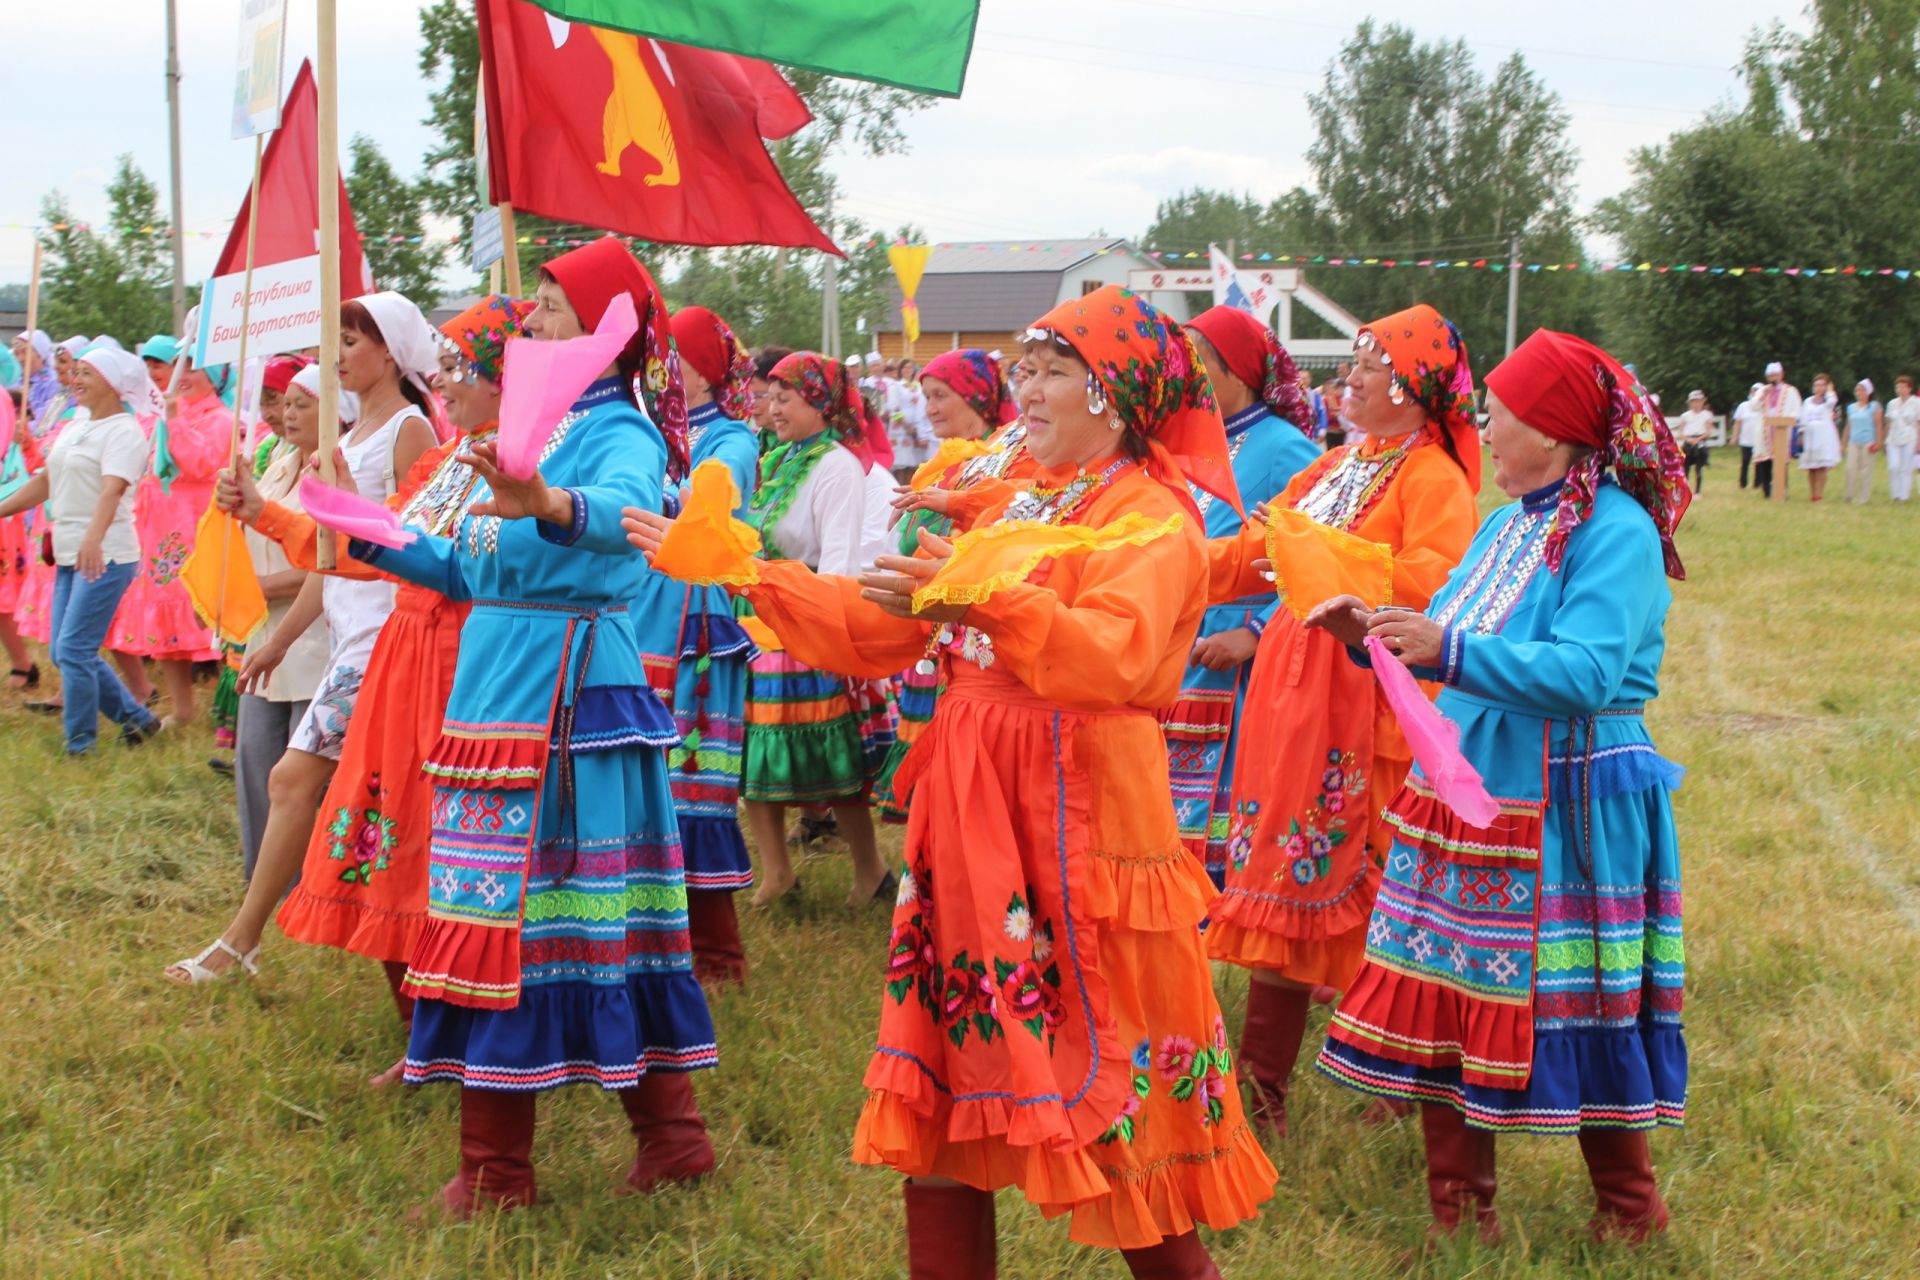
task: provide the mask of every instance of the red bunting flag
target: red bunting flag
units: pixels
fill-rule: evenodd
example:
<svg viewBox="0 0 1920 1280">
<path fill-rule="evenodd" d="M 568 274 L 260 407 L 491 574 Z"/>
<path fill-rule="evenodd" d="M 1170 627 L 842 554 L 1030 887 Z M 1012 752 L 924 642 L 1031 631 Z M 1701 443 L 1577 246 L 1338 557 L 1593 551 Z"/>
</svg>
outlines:
<svg viewBox="0 0 1920 1280">
<path fill-rule="evenodd" d="M 523 0 L 478 0 L 492 200 L 537 214 L 665 243 L 700 245 L 767 244 L 839 251 L 795 198 L 761 140 L 786 138 L 812 120 L 805 103 L 772 66 L 762 61 L 564 21 Z"/>
<path fill-rule="evenodd" d="M 315 255 L 319 222 L 317 94 L 310 63 L 303 60 L 284 105 L 280 126 L 265 143 L 260 178 L 260 213 L 256 230 L 254 264 L 256 268 Z M 338 189 L 342 294 L 351 297 L 374 289 L 342 177 Z M 213 274 L 219 277 L 244 271 L 250 191 L 242 203 Z"/>
</svg>

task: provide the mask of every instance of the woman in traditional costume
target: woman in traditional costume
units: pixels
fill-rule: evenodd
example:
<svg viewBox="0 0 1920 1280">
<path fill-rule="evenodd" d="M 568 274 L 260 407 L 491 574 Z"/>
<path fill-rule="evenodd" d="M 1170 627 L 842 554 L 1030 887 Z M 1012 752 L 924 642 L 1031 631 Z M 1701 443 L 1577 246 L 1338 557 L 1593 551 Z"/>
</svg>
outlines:
<svg viewBox="0 0 1920 1280">
<path fill-rule="evenodd" d="M 12 665 L 6 681 L 10 689 L 30 689 L 39 686 L 41 675 L 37 662 L 32 660 L 14 617 L 32 566 L 39 558 L 38 539 L 30 532 L 28 511 L 0 520 L 0 640 Z M 44 466 L 39 446 L 26 420 L 15 410 L 12 394 L 0 390 L 0 478 L 0 502 L 11 496 Z"/>
<path fill-rule="evenodd" d="M 1483 1238 L 1496 1236 L 1494 1134 L 1498 1131 L 1577 1135 L 1596 1195 L 1593 1234 L 1639 1240 L 1664 1229 L 1669 1215 L 1653 1177 L 1646 1131 L 1683 1122 L 1687 1087 L 1679 858 L 1669 796 L 1683 771 L 1657 754 L 1643 712 L 1657 695 L 1671 578 L 1684 576 L 1672 537 L 1689 503 L 1681 455 L 1657 406 L 1609 354 L 1578 337 L 1541 330 L 1486 377 L 1494 479 L 1514 501 L 1489 515 L 1462 563 L 1423 613 L 1368 612 L 1350 597 L 1326 603 L 1308 622 L 1353 645 L 1368 631 L 1424 677 L 1443 682 L 1438 708 L 1460 727 L 1460 749 L 1497 802 L 1498 815 L 1485 827 L 1456 816 L 1417 770 L 1387 808 L 1385 821 L 1395 833 L 1360 972 L 1337 1011 L 1318 1065 L 1342 1084 L 1421 1105 L 1435 1232 L 1476 1225 Z"/>
<path fill-rule="evenodd" d="M 920 375 L 928 422 L 937 442 L 934 456 L 918 468 L 893 506 L 902 513 L 895 526 L 899 554 L 917 553 L 921 529 L 945 538 L 953 532 L 954 520 L 926 500 L 935 492 L 942 498 L 1002 479 L 1012 455 L 1001 451 L 1000 443 L 1018 414 L 996 359 L 980 348 L 945 351 L 931 359 Z M 885 821 L 903 824 L 907 815 L 907 796 L 895 793 L 894 782 L 901 764 L 932 717 L 941 684 L 938 663 L 924 657 L 903 671 L 898 681 L 898 726 L 896 739 L 877 776 L 872 794 Z M 993 480 L 988 475 L 990 464 L 998 464 Z"/>
<path fill-rule="evenodd" d="M 613 236 L 557 257 L 544 267 L 527 330 L 537 340 L 573 339 L 597 327 L 616 296 L 631 298 L 641 329 L 560 421 L 527 480 L 500 472 L 494 443 L 474 443 L 464 455 L 481 477 L 477 497 L 447 535 L 425 534 L 397 550 L 352 542 L 355 559 L 471 604 L 441 737 L 423 767 L 435 782 L 426 919 L 404 985 L 416 1001 L 405 1071 L 406 1083 L 452 1082 L 461 1085 L 460 1164 L 434 1203 L 451 1216 L 535 1201 L 532 1153 L 537 1093 L 579 1082 L 618 1092 L 638 1147 L 626 1181 L 635 1191 L 698 1178 L 713 1168 L 714 1155 L 686 1073 L 717 1063 L 711 1018 L 691 965 L 680 842 L 665 755 L 678 736 L 671 715 L 649 688 L 629 611 L 650 571 L 628 548 L 619 521 L 623 506 L 660 510 L 666 487 L 686 473 L 686 411 L 664 303 L 648 273 Z"/>
<path fill-rule="evenodd" d="M 668 763 L 683 852 L 694 969 L 701 982 L 745 982 L 747 967 L 733 895 L 753 885 L 752 866 L 740 828 L 738 811 L 744 743 L 747 672 L 754 646 L 735 619 L 730 597 L 719 587 L 690 587 L 654 573 L 633 611 L 652 688 L 671 709 L 682 742 L 669 751 Z M 705 307 L 686 307 L 672 315 L 671 328 L 686 386 L 691 470 L 713 460 L 726 469 L 743 512 L 758 479 L 759 451 L 753 424 L 753 364 L 726 321 Z M 680 485 L 672 505 L 683 499 L 690 479 Z"/>
<path fill-rule="evenodd" d="M 1362 442 L 1332 449 L 1294 478 L 1261 521 L 1211 545 L 1214 603 L 1245 599 L 1272 578 L 1288 608 L 1277 613 L 1260 638 L 1246 696 L 1228 829 L 1228 871 L 1207 934 L 1210 955 L 1253 971 L 1239 1061 L 1251 1088 L 1255 1121 L 1285 1134 L 1287 1093 L 1314 987 L 1345 990 L 1357 969 L 1390 831 L 1376 820 L 1380 804 L 1397 789 L 1410 762 L 1410 749 L 1368 673 L 1355 667 L 1332 637 L 1300 626 L 1308 608 L 1336 592 L 1322 584 L 1363 580 L 1379 602 L 1420 608 L 1458 562 L 1473 534 L 1480 462 L 1467 354 L 1453 325 L 1423 303 L 1365 326 L 1357 336 L 1346 413 Z"/>
<path fill-rule="evenodd" d="M 32 552 L 13 616 L 20 634 L 46 645 L 51 639 L 51 602 L 56 570 L 48 551 L 49 517 L 44 508 L 27 511 L 23 517 Z M 23 406 L 21 422 L 27 426 L 43 461 L 50 453 L 61 429 L 72 419 L 78 406 L 73 377 L 80 357 L 92 343 L 87 338 L 70 338 L 55 346 L 56 371 L 52 390 L 41 402 L 38 412 L 28 412 Z M 57 697 L 24 703 L 27 710 L 43 714 L 60 715 L 61 700 Z"/>
<path fill-rule="evenodd" d="M 1206 604 L 1205 548 L 1188 481 L 1235 503 L 1224 434 L 1203 369 L 1184 331 L 1135 295 L 1110 285 L 1057 307 L 1030 330 L 1021 396 L 1033 482 L 954 547 L 928 536 L 921 557 L 889 557 L 863 580 L 821 576 L 790 560 L 759 563 L 741 591 L 801 660 L 851 661 L 867 672 L 895 671 L 933 646 L 950 679 L 933 719 L 905 765 L 912 794 L 903 871 L 885 975 L 879 1042 L 865 1077 L 869 1095 L 855 1137 L 855 1160 L 905 1173 L 910 1275 L 967 1280 L 994 1275 L 993 1191 L 1011 1185 L 1048 1216 L 1071 1213 L 1074 1240 L 1119 1249 L 1135 1276 L 1217 1277 L 1195 1227 L 1225 1228 L 1253 1216 L 1276 1176 L 1244 1118 L 1199 931 L 1212 885 L 1177 835 L 1156 709 L 1171 701 Z M 672 568 L 667 522 L 634 515 L 634 539 Z"/>
<path fill-rule="evenodd" d="M 1240 718 L 1256 647 L 1278 604 L 1273 592 L 1264 585 L 1241 599 L 1211 605 L 1202 623 L 1176 703 L 1160 716 L 1169 751 L 1169 770 L 1182 837 L 1217 886 L 1224 885 L 1229 811 Z M 1244 504 L 1263 504 L 1277 497 L 1296 474 L 1322 456 L 1311 437 L 1313 418 L 1299 386 L 1299 371 L 1270 329 L 1242 308 L 1221 304 L 1195 317 L 1188 327 L 1206 364 L 1224 420 L 1236 483 Z M 1195 494 L 1210 539 L 1238 535 L 1244 516 L 1201 491 Z"/>
<path fill-rule="evenodd" d="M 142 360 L 161 359 L 174 378 L 169 409 L 149 425 L 153 459 L 136 492 L 136 527 L 142 547 L 141 569 L 123 600 L 107 648 L 138 661 L 150 659 L 158 665 L 169 701 L 169 727 L 185 726 L 196 718 L 192 666 L 220 656 L 212 634 L 195 611 L 191 596 L 179 575 L 194 547 L 198 524 L 209 503 L 218 471 L 226 464 L 233 423 L 232 413 L 222 399 L 234 380 L 232 366 L 176 366 L 180 344 L 169 338 L 164 345 L 156 339 L 139 345 Z"/>
<path fill-rule="evenodd" d="M 176 983 L 192 985 L 235 971 L 253 975 L 264 928 L 299 870 L 313 830 L 314 815 L 336 770 L 375 643 L 394 606 L 393 582 L 315 574 L 262 648 L 251 655 L 239 678 L 242 693 L 269 674 L 319 611 L 324 614 L 332 643 L 328 667 L 269 780 L 269 814 L 256 867 L 240 907 L 223 933 L 197 956 L 171 964 L 165 974 Z M 352 428 L 341 435 L 336 465 L 360 496 L 384 504 L 435 438 L 426 414 L 425 376 L 437 367 L 437 336 L 417 307 L 398 293 L 369 294 L 342 304 L 339 370 L 343 418 L 353 415 Z M 321 370 L 314 364 L 296 374 L 290 383 L 318 401 Z"/>
<path fill-rule="evenodd" d="M 877 851 L 868 797 L 872 774 L 851 681 L 837 666 L 826 668 L 799 660 L 766 636 L 751 666 L 747 691 L 745 746 L 741 792 L 761 867 L 754 905 L 766 905 L 792 889 L 798 881 L 786 848 L 785 809 L 789 804 L 830 806 L 854 859 L 854 885 L 847 902 L 855 907 L 875 898 L 889 874 Z M 820 573 L 847 576 L 860 573 L 867 480 L 866 436 L 883 429 L 869 411 L 853 378 L 838 360 L 803 351 L 787 356 L 769 371 L 771 418 L 780 446 L 763 456 L 745 520 L 760 531 L 765 559 L 790 559 Z"/>
<path fill-rule="evenodd" d="M 411 1018 L 413 1001 L 400 990 L 416 940 L 425 922 L 432 787 L 420 768 L 440 738 L 468 604 L 409 582 L 396 589 L 394 608 L 372 649 L 342 750 L 305 847 L 301 876 L 275 917 L 283 932 L 297 941 L 337 947 L 382 962 L 404 1028 Z M 491 294 L 442 326 L 440 335 L 459 363 L 444 382 L 446 398 L 466 445 L 495 438 L 499 412 L 501 367 L 505 343 L 518 334 L 531 304 Z M 473 500 L 479 477 L 459 456 L 462 443 L 439 444 L 422 455 L 388 504 L 406 522 L 432 533 L 447 533 Z M 244 477 L 221 486 L 235 513 L 304 568 L 314 569 L 317 525 L 295 505 L 257 501 Z M 331 574 L 367 581 L 385 576 L 343 555 Z M 373 1083 L 398 1082 L 403 1063 L 397 1062 Z"/>
</svg>

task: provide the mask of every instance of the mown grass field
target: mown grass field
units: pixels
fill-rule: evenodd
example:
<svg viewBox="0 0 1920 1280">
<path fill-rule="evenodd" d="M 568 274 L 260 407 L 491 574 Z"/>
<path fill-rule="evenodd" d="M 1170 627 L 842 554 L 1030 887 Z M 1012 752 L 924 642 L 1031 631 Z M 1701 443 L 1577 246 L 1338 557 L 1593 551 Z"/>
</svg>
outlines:
<svg viewBox="0 0 1920 1280">
<path fill-rule="evenodd" d="M 240 873 L 230 791 L 206 767 L 208 730 L 78 763 L 61 759 L 56 728 L 0 694 L 0 1273 L 10 1276 L 379 1276 L 890 1277 L 905 1274 L 898 1179 L 848 1160 L 879 992 L 885 913 L 845 911 L 846 860 L 822 854 L 804 868 L 804 900 L 747 921 L 751 988 L 715 1000 L 724 1066 L 698 1080 L 722 1164 L 708 1184 L 637 1200 L 610 1194 L 632 1153 L 619 1106 L 595 1090 L 569 1089 L 542 1102 L 539 1209 L 467 1225 L 418 1227 L 405 1217 L 453 1172 L 456 1100 L 452 1089 L 369 1091 L 362 1082 L 401 1048 L 386 988 L 373 963 L 268 937 L 261 978 L 184 992 L 161 981 L 161 967 L 209 941 L 238 898 Z M 1920 1274 L 1920 593 L 1920 505 L 1824 503 L 1771 506 L 1737 490 L 1731 452 L 1720 455 L 1681 538 L 1693 577 L 1678 587 L 1655 736 L 1691 772 L 1677 800 L 1687 886 L 1688 1028 L 1694 1068 L 1689 1127 L 1654 1135 L 1655 1160 L 1675 1216 L 1670 1236 L 1640 1252 L 1585 1243 L 1589 1193 L 1573 1143 L 1519 1138 L 1500 1144 L 1506 1243 L 1489 1250 L 1468 1243 L 1410 1266 L 1431 1276 L 1892 1276 Z M 1361 1130 L 1359 1097 L 1305 1072 L 1295 1092 L 1293 1138 L 1272 1150 L 1282 1181 L 1262 1218 L 1210 1241 L 1228 1277 L 1406 1275 L 1426 1225 L 1417 1124 Z M 1123 1276 L 1119 1259 L 1081 1250 L 1009 1193 L 999 1199 L 1003 1276 Z M 1245 975 L 1216 973 L 1230 1027 L 1239 1027 Z"/>
</svg>

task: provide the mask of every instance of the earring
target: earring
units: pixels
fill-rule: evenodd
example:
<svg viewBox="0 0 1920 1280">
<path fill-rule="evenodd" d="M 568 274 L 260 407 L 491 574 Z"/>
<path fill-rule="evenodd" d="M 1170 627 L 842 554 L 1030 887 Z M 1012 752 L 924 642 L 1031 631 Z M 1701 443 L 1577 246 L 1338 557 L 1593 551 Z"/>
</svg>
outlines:
<svg viewBox="0 0 1920 1280">
<path fill-rule="evenodd" d="M 1108 425 L 1110 430 L 1117 432 L 1122 430 L 1124 425 L 1117 412 L 1109 415 Z"/>
<path fill-rule="evenodd" d="M 1088 409 L 1091 414 L 1098 415 L 1106 411 L 1107 405 L 1104 389 L 1093 374 L 1089 373 L 1087 380 Z"/>
</svg>

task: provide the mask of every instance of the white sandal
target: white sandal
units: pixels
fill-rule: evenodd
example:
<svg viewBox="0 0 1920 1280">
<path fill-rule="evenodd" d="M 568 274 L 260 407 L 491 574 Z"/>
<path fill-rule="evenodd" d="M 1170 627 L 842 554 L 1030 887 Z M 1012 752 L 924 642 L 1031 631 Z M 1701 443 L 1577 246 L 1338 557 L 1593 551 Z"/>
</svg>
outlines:
<svg viewBox="0 0 1920 1280">
<path fill-rule="evenodd" d="M 176 962 L 165 971 L 169 979 L 181 985 L 197 985 L 242 973 L 247 977 L 257 976 L 258 945 L 243 954 L 229 944 L 222 938 L 218 938 L 195 957 Z M 204 962 L 217 951 L 224 951 L 238 963 L 221 971 L 215 971 L 206 967 Z M 184 981 L 172 976 L 176 969 L 188 975 Z"/>
</svg>

